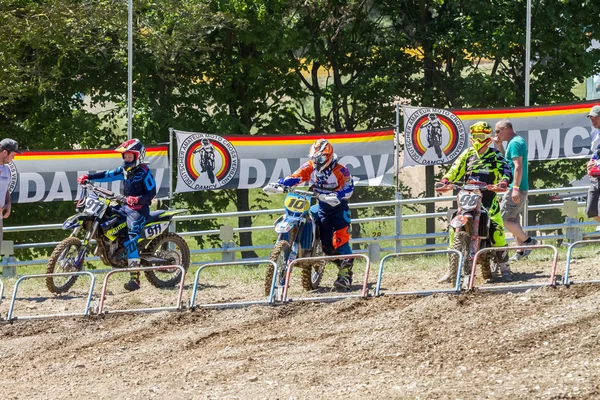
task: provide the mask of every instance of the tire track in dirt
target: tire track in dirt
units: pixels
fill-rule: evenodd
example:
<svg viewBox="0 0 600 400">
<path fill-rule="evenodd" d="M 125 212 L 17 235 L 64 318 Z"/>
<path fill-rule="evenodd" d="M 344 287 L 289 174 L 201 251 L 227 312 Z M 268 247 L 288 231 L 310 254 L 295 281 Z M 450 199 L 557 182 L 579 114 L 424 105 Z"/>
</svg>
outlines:
<svg viewBox="0 0 600 400">
<path fill-rule="evenodd" d="M 22 321 L 0 326 L 0 351 L 7 372 L 0 377 L 0 397 L 18 399 L 54 398 L 61 392 L 65 398 L 165 398 L 174 399 L 205 398 L 325 398 L 523 398 L 598 398 L 600 355 L 598 336 L 600 292 L 597 286 L 575 286 L 568 289 L 541 289 L 523 293 L 502 295 L 479 292 L 464 295 L 394 296 L 317 304 L 299 302 L 281 306 L 224 310 L 198 309 L 192 312 L 144 314 L 109 314 L 105 318 Z"/>
</svg>

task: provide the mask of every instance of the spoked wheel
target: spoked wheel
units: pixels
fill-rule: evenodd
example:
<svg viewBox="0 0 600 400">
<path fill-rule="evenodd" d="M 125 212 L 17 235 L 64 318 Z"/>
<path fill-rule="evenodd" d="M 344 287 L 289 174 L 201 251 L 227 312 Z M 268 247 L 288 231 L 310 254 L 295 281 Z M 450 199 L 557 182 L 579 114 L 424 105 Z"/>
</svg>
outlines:
<svg viewBox="0 0 600 400">
<path fill-rule="evenodd" d="M 442 151 L 442 150 L 439 144 L 435 144 L 434 147 L 436 154 L 437 155 L 439 159 L 441 159 L 443 154 Z"/>
<path fill-rule="evenodd" d="M 189 247 L 183 238 L 175 233 L 168 232 L 159 236 L 150 242 L 145 253 L 158 258 L 168 260 L 170 265 L 177 265 L 182 266 L 187 272 L 190 262 L 190 252 Z M 144 273 L 149 282 L 154 286 L 158 288 L 166 288 L 176 286 L 181 280 L 181 271 L 176 268 L 166 268 L 163 270 L 144 271 Z"/>
<path fill-rule="evenodd" d="M 276 243 L 270 254 L 270 260 L 274 262 L 277 266 L 276 287 L 282 286 L 285 278 L 286 268 L 287 261 L 291 252 L 291 246 L 286 240 L 281 240 Z M 266 297 L 270 295 L 274 274 L 274 267 L 272 264 L 268 264 L 265 275 L 264 289 Z"/>
<path fill-rule="evenodd" d="M 452 249 L 459 251 L 463 257 L 463 270 L 465 275 L 471 274 L 471 266 L 469 260 L 470 247 L 471 243 L 471 238 L 467 232 L 463 231 L 455 232 L 454 239 L 452 246 Z M 450 253 L 449 258 L 449 270 L 451 279 L 453 279 L 452 282 L 455 282 L 457 272 L 460 273 L 459 268 L 459 259 L 458 255 L 454 253 Z"/>
<path fill-rule="evenodd" d="M 302 270 L 302 286 L 304 290 L 309 291 L 315 290 L 319 288 L 324 273 L 326 261 L 322 260 L 306 266 Z M 315 244 L 312 251 L 311 257 L 318 257 L 323 255 L 321 240 L 316 240 Z"/>
<path fill-rule="evenodd" d="M 482 256 L 481 266 L 481 270 L 483 279 L 490 280 L 488 279 L 493 279 L 498 276 L 499 265 L 495 260 L 496 258 L 494 253 L 488 252 Z"/>
<path fill-rule="evenodd" d="M 58 244 L 49 258 L 46 270 L 48 274 L 56 273 L 77 272 L 82 270 L 83 258 L 77 266 L 76 261 L 83 245 L 78 237 L 68 237 Z M 46 277 L 46 287 L 50 292 L 60 294 L 68 291 L 74 284 L 79 276 L 62 276 L 58 277 Z"/>
</svg>

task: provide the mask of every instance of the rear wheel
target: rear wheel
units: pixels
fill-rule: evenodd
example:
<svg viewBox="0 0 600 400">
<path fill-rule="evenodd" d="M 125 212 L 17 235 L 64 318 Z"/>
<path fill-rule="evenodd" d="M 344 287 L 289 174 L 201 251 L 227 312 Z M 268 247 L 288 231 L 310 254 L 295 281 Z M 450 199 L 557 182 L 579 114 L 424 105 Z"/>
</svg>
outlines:
<svg viewBox="0 0 600 400">
<path fill-rule="evenodd" d="M 182 237 L 172 232 L 168 232 L 162 234 L 151 241 L 148 246 L 146 252 L 155 257 L 168 260 L 170 265 L 177 265 L 182 266 L 187 272 L 190 262 L 190 252 L 189 247 Z M 144 273 L 149 282 L 154 286 L 158 288 L 166 288 L 176 286 L 181 280 L 181 270 L 173 268 L 166 268 L 163 270 L 144 271 Z"/>
<path fill-rule="evenodd" d="M 315 290 L 319 288 L 323 275 L 325 268 L 326 263 L 323 259 L 323 261 L 318 261 L 306 266 L 302 270 L 302 286 L 304 290 L 309 291 Z M 311 253 L 311 257 L 316 257 L 323 256 L 322 245 L 320 239 L 317 238 L 314 245 Z"/>
<path fill-rule="evenodd" d="M 77 272 L 82 270 L 83 260 L 77 266 L 76 261 L 82 248 L 81 240 L 76 237 L 68 237 L 59 243 L 54 250 L 49 258 L 46 270 L 46 274 L 73 272 Z M 74 284 L 79 276 L 63 276 L 59 277 L 46 277 L 46 286 L 50 292 L 60 294 L 68 291 Z"/>
<path fill-rule="evenodd" d="M 291 246 L 286 240 L 280 240 L 275 245 L 270 254 L 270 260 L 274 262 L 277 266 L 276 286 L 281 283 L 285 275 L 287 261 L 291 252 Z M 264 287 L 265 295 L 269 297 L 272 285 L 275 269 L 273 265 L 269 263 L 266 268 Z"/>
<path fill-rule="evenodd" d="M 481 266 L 482 275 L 483 279 L 487 280 L 492 279 L 496 277 L 498 273 L 498 265 L 495 261 L 495 257 L 494 253 L 487 252 L 482 255 Z"/>
</svg>

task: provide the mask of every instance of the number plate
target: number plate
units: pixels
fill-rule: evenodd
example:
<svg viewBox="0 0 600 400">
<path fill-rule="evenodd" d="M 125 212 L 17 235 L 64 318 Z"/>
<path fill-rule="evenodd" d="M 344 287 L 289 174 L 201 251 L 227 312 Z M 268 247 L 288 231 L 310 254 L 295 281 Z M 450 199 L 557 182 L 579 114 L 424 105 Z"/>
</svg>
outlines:
<svg viewBox="0 0 600 400">
<path fill-rule="evenodd" d="M 284 204 L 286 209 L 293 212 L 303 213 L 303 212 L 309 210 L 310 204 L 305 198 L 298 196 L 294 194 L 289 194 L 286 198 Z"/>
<path fill-rule="evenodd" d="M 106 207 L 107 203 L 106 202 L 99 199 L 89 198 L 89 197 L 86 199 L 84 212 L 87 214 L 92 215 L 97 215 L 101 213 Z"/>
<path fill-rule="evenodd" d="M 458 204 L 461 209 L 467 210 L 471 210 L 475 208 L 478 204 L 481 197 L 480 195 L 469 191 L 464 190 L 459 193 L 458 198 Z"/>
</svg>

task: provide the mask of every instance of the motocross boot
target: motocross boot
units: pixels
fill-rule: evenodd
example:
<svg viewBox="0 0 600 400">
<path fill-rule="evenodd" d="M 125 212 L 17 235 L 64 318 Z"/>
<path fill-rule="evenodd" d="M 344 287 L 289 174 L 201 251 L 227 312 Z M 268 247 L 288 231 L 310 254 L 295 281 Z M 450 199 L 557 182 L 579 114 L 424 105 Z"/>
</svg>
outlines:
<svg viewBox="0 0 600 400">
<path fill-rule="evenodd" d="M 140 289 L 140 274 L 139 270 L 134 272 L 130 272 L 130 280 L 124 284 L 124 288 L 129 291 L 134 291 Z M 128 261 L 128 268 L 136 268 L 140 266 L 139 259 L 132 259 Z"/>
<path fill-rule="evenodd" d="M 334 287 L 340 290 L 350 290 L 352 285 L 352 280 L 353 272 L 352 274 L 353 259 L 347 259 L 345 260 L 336 260 L 335 262 L 338 266 L 338 274 L 337 278 L 334 283 Z"/>
</svg>

